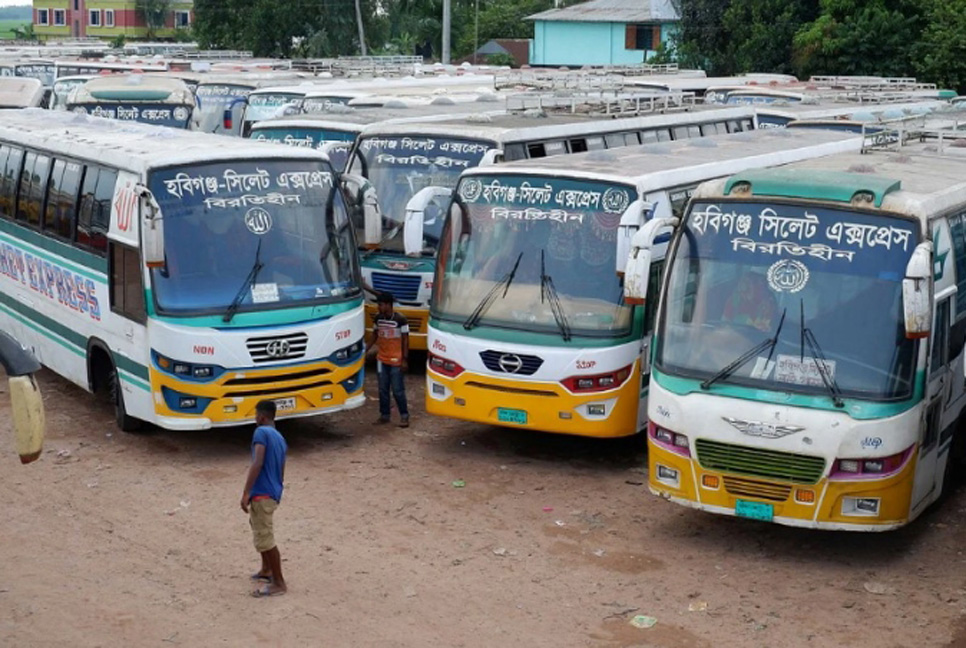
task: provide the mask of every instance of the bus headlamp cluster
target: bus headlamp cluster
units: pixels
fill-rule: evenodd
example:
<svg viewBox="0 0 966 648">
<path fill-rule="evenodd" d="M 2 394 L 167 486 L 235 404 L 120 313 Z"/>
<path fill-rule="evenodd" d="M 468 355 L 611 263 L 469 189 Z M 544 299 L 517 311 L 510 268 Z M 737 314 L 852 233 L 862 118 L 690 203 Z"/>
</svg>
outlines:
<svg viewBox="0 0 966 648">
<path fill-rule="evenodd" d="M 560 382 L 569 391 L 573 393 L 598 392 L 614 389 L 621 386 L 627 380 L 631 373 L 631 364 L 616 371 L 602 374 L 570 376 Z"/>
<path fill-rule="evenodd" d="M 668 430 L 657 426 L 652 423 L 649 426 L 650 435 L 653 440 L 667 449 L 680 455 L 690 457 L 690 448 L 688 436 Z"/>
<path fill-rule="evenodd" d="M 455 377 L 464 371 L 463 367 L 457 363 L 432 353 L 428 353 L 428 367 L 435 372 L 451 378 Z"/>
<path fill-rule="evenodd" d="M 848 478 L 850 476 L 886 476 L 898 472 L 906 462 L 913 448 L 911 447 L 899 453 L 885 457 L 864 459 L 837 459 L 833 465 L 832 477 Z"/>
<path fill-rule="evenodd" d="M 175 360 L 159 354 L 154 353 L 156 366 L 163 371 L 172 375 L 182 378 L 198 380 L 209 380 L 214 378 L 224 372 L 224 368 L 216 365 L 209 365 L 197 364 Z"/>
<path fill-rule="evenodd" d="M 332 356 L 335 362 L 341 363 L 353 359 L 363 351 L 364 347 L 364 343 L 362 339 L 360 339 L 350 345 L 337 350 Z"/>
</svg>

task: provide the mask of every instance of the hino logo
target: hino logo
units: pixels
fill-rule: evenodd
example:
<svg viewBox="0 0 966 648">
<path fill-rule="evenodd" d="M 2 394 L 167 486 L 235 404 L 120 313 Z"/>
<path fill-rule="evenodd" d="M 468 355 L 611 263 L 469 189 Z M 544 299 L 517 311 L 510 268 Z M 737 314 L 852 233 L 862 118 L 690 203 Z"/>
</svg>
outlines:
<svg viewBox="0 0 966 648">
<path fill-rule="evenodd" d="M 501 370 L 507 373 L 517 373 L 523 366 L 523 361 L 518 355 L 506 353 L 500 356 L 498 360 L 498 364 Z"/>
<path fill-rule="evenodd" d="M 290 352 L 290 344 L 288 340 L 280 339 L 270 341 L 266 346 L 265 351 L 266 355 L 273 358 L 278 358 L 287 356 Z"/>
<path fill-rule="evenodd" d="M 728 423 L 744 434 L 751 436 L 772 439 L 782 438 L 806 429 L 800 426 L 769 424 L 769 423 L 741 420 L 729 417 L 721 417 Z"/>
</svg>

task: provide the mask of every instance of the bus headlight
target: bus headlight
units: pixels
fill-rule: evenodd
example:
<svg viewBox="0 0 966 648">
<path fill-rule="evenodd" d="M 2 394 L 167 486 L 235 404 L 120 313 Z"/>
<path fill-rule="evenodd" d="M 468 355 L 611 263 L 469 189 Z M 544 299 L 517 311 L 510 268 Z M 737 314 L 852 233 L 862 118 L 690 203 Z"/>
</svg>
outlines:
<svg viewBox="0 0 966 648">
<path fill-rule="evenodd" d="M 429 353 L 427 363 L 429 368 L 435 372 L 451 378 L 456 377 L 464 371 L 463 367 L 457 363 L 432 353 Z"/>
<path fill-rule="evenodd" d="M 361 338 L 350 345 L 337 350 L 331 357 L 333 362 L 340 364 L 344 364 L 356 360 L 364 349 L 364 344 Z"/>
<path fill-rule="evenodd" d="M 666 449 L 683 456 L 690 457 L 690 449 L 688 436 L 674 432 L 658 426 L 650 422 L 648 426 L 650 438 L 656 443 L 660 445 Z"/>
<path fill-rule="evenodd" d="M 560 382 L 567 390 L 573 393 L 594 392 L 604 391 L 614 389 L 624 384 L 631 374 L 632 365 L 629 365 L 616 371 L 601 374 L 572 376 L 564 379 Z"/>
<path fill-rule="evenodd" d="M 152 351 L 152 355 L 157 368 L 164 372 L 183 379 L 191 379 L 201 381 L 205 381 L 213 379 L 219 376 L 225 371 L 223 367 L 212 365 L 206 365 L 196 364 L 175 360 L 162 355 L 156 352 Z"/>
<path fill-rule="evenodd" d="M 885 477 L 899 472 L 911 455 L 915 446 L 911 446 L 905 450 L 889 456 L 864 459 L 836 459 L 831 470 L 830 479 L 847 479 L 861 477 Z"/>
</svg>

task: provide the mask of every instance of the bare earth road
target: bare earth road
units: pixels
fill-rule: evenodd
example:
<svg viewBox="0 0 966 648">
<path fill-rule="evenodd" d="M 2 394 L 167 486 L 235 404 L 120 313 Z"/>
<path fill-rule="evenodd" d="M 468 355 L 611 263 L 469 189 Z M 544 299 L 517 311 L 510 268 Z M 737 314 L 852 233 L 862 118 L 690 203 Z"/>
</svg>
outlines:
<svg viewBox="0 0 966 648">
<path fill-rule="evenodd" d="M 250 428 L 191 434 L 154 431 L 131 436 L 114 430 L 110 412 L 82 391 L 47 373 L 42 376 L 49 422 L 46 452 L 37 464 L 19 466 L 5 424 L 0 443 L 0 486 L 6 511 L 0 531 L 0 646 L 434 646 L 619 647 L 966 646 L 966 492 L 960 491 L 907 529 L 883 535 L 817 533 L 700 514 L 649 496 L 640 439 L 604 442 L 524 433 L 421 416 L 422 376 L 408 376 L 415 423 L 409 430 L 373 426 L 375 405 L 332 417 L 278 425 L 290 443 L 286 493 L 275 523 L 290 591 L 285 597 L 251 599 L 248 575 L 258 566 L 246 519 L 237 505 L 249 456 Z M 652 628 L 637 628 L 629 622 L 638 614 L 658 619 Z M 1 397 L 0 417 L 9 412 L 5 394 Z"/>
</svg>

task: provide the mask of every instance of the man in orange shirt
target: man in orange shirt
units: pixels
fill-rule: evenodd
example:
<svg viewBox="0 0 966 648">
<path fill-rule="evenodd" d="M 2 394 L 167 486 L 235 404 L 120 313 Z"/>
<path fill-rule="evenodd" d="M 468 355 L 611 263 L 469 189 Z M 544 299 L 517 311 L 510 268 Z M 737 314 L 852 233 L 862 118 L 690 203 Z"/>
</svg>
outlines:
<svg viewBox="0 0 966 648">
<path fill-rule="evenodd" d="M 400 427 L 409 427 L 409 415 L 403 374 L 408 371 L 409 331 L 408 320 L 404 315 L 394 312 L 392 295 L 387 292 L 380 292 L 377 297 L 378 313 L 374 323 L 372 340 L 368 353 L 376 355 L 379 395 L 380 418 L 375 423 L 384 424 L 390 422 L 390 388 L 400 413 Z"/>
</svg>

